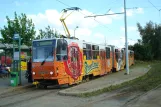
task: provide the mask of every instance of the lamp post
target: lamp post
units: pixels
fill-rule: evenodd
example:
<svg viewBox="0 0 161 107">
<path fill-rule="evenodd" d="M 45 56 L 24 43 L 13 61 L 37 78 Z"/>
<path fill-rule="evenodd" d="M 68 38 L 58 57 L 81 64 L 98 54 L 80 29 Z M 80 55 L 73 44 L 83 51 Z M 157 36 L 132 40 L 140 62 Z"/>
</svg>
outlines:
<svg viewBox="0 0 161 107">
<path fill-rule="evenodd" d="M 74 30 L 74 39 L 75 37 L 75 31 L 78 27 L 77 25 L 76 28 Z"/>
</svg>

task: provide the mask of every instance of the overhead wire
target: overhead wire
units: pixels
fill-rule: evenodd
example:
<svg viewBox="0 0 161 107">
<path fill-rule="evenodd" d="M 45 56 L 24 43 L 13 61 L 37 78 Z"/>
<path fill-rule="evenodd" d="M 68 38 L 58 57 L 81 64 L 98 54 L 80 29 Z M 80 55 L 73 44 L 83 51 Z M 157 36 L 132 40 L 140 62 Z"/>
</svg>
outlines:
<svg viewBox="0 0 161 107">
<path fill-rule="evenodd" d="M 95 21 L 101 25 L 106 28 L 108 28 L 109 31 L 111 31 L 111 29 L 97 20 L 95 18 L 94 21 Z M 71 6 L 59 0 L 55 0 L 58 2 L 68 7 L 72 7 Z M 83 15 L 86 16 L 87 16 L 87 15 L 80 11 L 77 12 L 79 12 Z M 116 0 L 116 1 L 117 1 L 118 0 Z"/>
<path fill-rule="evenodd" d="M 65 6 L 72 7 L 68 5 L 59 0 L 55 0 L 62 4 L 67 5 Z"/>
<path fill-rule="evenodd" d="M 119 0 L 116 0 L 106 5 L 109 7 L 110 7 L 108 11 L 108 13 L 110 9 L 111 11 L 111 6 L 108 6 L 116 2 L 117 1 Z M 101 11 L 105 9 L 102 9 L 96 12 L 94 13 L 99 13 Z M 106 8 L 107 8 L 107 7 L 106 6 Z M 92 15 L 92 14 L 91 13 L 91 15 Z"/>
<path fill-rule="evenodd" d="M 160 13 L 161 9 L 159 9 L 149 0 L 148 1 L 159 13 L 159 20 L 160 18 Z"/>
<path fill-rule="evenodd" d="M 155 8 L 159 11 L 159 9 L 149 0 L 147 1 Z"/>
<path fill-rule="evenodd" d="M 92 17 L 92 19 L 104 27 L 111 31 L 112 31 L 110 28 L 100 22 L 94 18 L 94 20 Z M 85 16 L 87 16 L 87 15 L 80 11 L 79 12 Z"/>
</svg>

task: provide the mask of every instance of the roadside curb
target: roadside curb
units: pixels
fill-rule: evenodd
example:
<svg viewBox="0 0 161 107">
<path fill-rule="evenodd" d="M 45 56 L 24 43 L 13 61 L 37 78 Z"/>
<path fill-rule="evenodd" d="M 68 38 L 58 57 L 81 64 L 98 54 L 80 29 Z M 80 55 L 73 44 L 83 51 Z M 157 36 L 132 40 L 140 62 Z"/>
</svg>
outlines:
<svg viewBox="0 0 161 107">
<path fill-rule="evenodd" d="M 31 88 L 35 86 L 36 85 L 30 84 L 28 84 L 26 85 L 14 87 L 9 86 L 5 91 L 0 92 L 0 96 L 2 94 L 9 93 L 15 91 L 17 91 L 23 89 Z"/>
<path fill-rule="evenodd" d="M 122 80 L 118 81 L 112 81 L 108 84 L 105 86 L 97 88 L 90 89 L 85 91 L 80 91 L 82 92 L 78 91 L 71 91 L 74 90 L 74 87 L 73 87 L 59 91 L 58 93 L 59 95 L 70 96 L 78 96 L 82 94 L 82 95 L 85 94 L 93 93 L 103 89 L 108 88 L 112 86 L 115 86 L 123 83 L 126 82 L 133 80 L 142 76 L 146 74 L 145 72 L 145 74 L 136 76 L 132 78 Z M 148 72 L 151 68 L 149 65 L 148 68 L 146 71 Z"/>
<path fill-rule="evenodd" d="M 129 79 L 125 80 L 122 80 L 118 82 L 113 82 L 113 84 L 110 84 L 107 86 L 97 88 L 86 90 L 88 91 L 78 92 L 80 91 L 76 92 L 69 92 L 69 91 L 71 88 L 59 91 L 58 93 L 59 95 L 70 96 L 78 96 L 82 94 L 87 94 L 96 92 L 105 88 L 109 88 L 109 87 L 121 84 L 128 81 L 132 80 L 136 78 L 139 78 L 137 77 Z"/>
</svg>

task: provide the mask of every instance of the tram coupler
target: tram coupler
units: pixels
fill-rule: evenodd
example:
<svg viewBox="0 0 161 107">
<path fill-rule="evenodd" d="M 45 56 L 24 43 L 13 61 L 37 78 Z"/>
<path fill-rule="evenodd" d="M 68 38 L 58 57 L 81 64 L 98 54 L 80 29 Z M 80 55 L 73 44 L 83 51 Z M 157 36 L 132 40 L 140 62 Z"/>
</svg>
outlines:
<svg viewBox="0 0 161 107">
<path fill-rule="evenodd" d="M 34 85 L 36 85 L 36 89 L 38 87 L 39 83 L 38 81 L 34 81 L 33 84 Z"/>
</svg>

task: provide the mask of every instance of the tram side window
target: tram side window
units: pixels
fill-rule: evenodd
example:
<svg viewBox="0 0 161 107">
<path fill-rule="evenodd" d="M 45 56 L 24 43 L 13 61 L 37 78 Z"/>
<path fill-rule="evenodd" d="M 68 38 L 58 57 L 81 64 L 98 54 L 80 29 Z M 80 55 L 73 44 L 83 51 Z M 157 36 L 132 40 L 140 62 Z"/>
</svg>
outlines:
<svg viewBox="0 0 161 107">
<path fill-rule="evenodd" d="M 133 53 L 134 52 L 130 51 L 130 57 L 133 57 Z"/>
<path fill-rule="evenodd" d="M 124 58 L 124 54 L 125 56 L 124 51 L 125 50 L 121 50 L 121 55 L 122 59 L 121 57 L 122 61 Z"/>
<path fill-rule="evenodd" d="M 57 61 L 67 60 L 67 41 L 62 39 L 58 39 L 57 44 L 56 57 Z"/>
<path fill-rule="evenodd" d="M 116 59 L 117 63 L 118 62 L 119 56 L 119 50 L 117 49 L 115 49 Z"/>
<path fill-rule="evenodd" d="M 92 59 L 91 50 L 91 45 L 89 44 L 83 44 L 83 56 L 86 56 L 86 60 L 88 60 Z"/>
<path fill-rule="evenodd" d="M 100 57 L 101 61 L 103 59 L 105 59 L 105 54 L 104 50 L 100 50 Z"/>
<path fill-rule="evenodd" d="M 93 59 L 97 59 L 98 57 L 96 56 L 99 56 L 99 46 L 96 45 L 92 45 L 92 53 Z"/>
<path fill-rule="evenodd" d="M 110 48 L 108 47 L 106 47 L 106 58 L 109 59 L 110 57 Z"/>
</svg>

